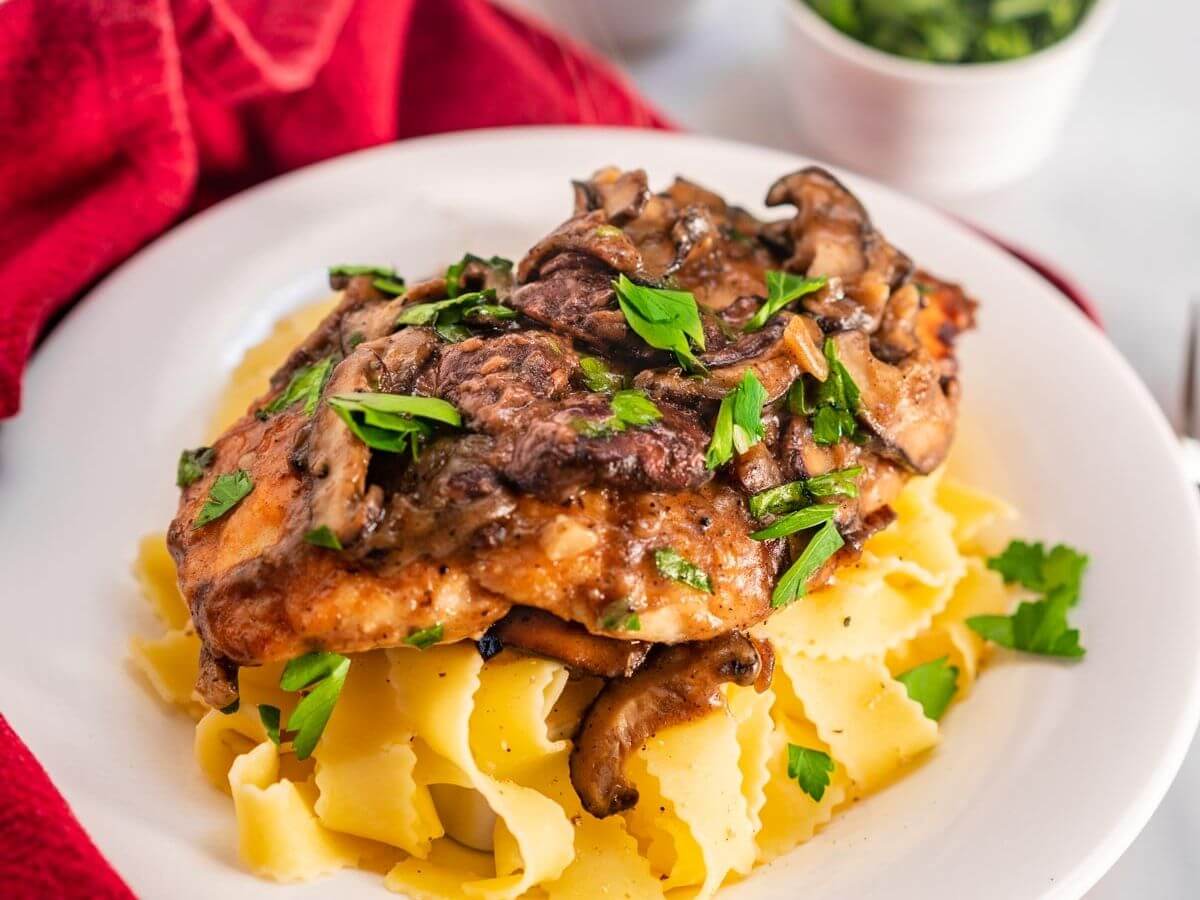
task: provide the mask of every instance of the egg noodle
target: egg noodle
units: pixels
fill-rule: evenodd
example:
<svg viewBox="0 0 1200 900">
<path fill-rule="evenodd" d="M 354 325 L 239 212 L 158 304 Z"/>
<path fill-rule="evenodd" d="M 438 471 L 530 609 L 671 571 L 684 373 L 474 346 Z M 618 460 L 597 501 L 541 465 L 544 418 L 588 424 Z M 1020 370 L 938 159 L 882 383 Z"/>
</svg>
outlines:
<svg viewBox="0 0 1200 900">
<path fill-rule="evenodd" d="M 655 735 L 630 758 L 626 772 L 641 794 L 635 809 L 601 820 L 584 811 L 569 778 L 570 736 L 598 687 L 594 679 L 573 680 L 562 663 L 506 651 L 485 664 L 472 642 L 354 654 L 341 696 L 311 759 L 301 762 L 269 740 L 256 707 L 277 706 L 285 722 L 299 697 L 278 687 L 282 663 L 240 670 L 240 708 L 229 714 L 207 708 L 194 692 L 199 648 L 162 535 L 143 538 L 135 569 L 144 594 L 167 631 L 157 639 L 133 639 L 132 658 L 162 698 L 197 719 L 194 755 L 212 785 L 232 796 L 240 856 L 256 874 L 282 881 L 306 880 L 349 866 L 382 872 L 388 888 L 411 897 L 501 900 L 527 895 L 578 900 L 602 895 L 613 898 L 704 897 L 812 837 L 841 808 L 889 782 L 940 740 L 939 726 L 894 676 L 943 657 L 958 670 L 956 701 L 968 695 L 988 648 L 964 621 L 974 615 L 1008 613 L 1013 601 L 1000 576 L 985 567 L 986 555 L 998 549 L 997 526 L 1012 515 L 1007 504 L 938 474 L 912 479 L 894 503 L 898 521 L 869 540 L 859 562 L 840 568 L 830 583 L 775 614 L 756 631 L 774 644 L 777 662 L 773 685 L 766 692 L 726 684 L 724 710 Z M 219 427 L 241 413 L 319 310 L 312 309 L 280 324 L 273 336 L 247 354 L 221 407 Z M 788 775 L 788 744 L 828 753 L 836 766 L 819 802 Z"/>
</svg>

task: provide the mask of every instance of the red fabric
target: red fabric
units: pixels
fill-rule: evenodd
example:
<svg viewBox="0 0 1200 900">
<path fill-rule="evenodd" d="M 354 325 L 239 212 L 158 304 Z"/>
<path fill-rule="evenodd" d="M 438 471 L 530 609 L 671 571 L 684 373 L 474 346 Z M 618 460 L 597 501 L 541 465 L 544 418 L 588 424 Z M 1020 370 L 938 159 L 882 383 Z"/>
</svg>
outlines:
<svg viewBox="0 0 1200 900">
<path fill-rule="evenodd" d="M 557 123 L 667 126 L 665 120 L 636 96 L 613 70 L 580 48 L 482 0 L 9 0 L 0 3 L 0 285 L 0 419 L 18 411 L 21 370 L 47 321 L 101 275 L 190 211 L 284 170 L 398 138 L 486 126 Z M 0 716 L 0 898 L 129 897 L 128 889 L 100 856 L 36 761 Z"/>
<path fill-rule="evenodd" d="M 20 374 L 47 320 L 89 284 L 192 209 L 291 168 L 398 138 L 477 127 L 552 123 L 666 125 L 609 67 L 575 45 L 480 0 L 9 0 L 0 3 L 0 285 L 0 419 L 18 411 Z"/>
<path fill-rule="evenodd" d="M 46 773 L 0 715 L 0 896 L 12 900 L 85 897 L 106 900 L 133 896 L 95 848 L 47 777 Z"/>
</svg>

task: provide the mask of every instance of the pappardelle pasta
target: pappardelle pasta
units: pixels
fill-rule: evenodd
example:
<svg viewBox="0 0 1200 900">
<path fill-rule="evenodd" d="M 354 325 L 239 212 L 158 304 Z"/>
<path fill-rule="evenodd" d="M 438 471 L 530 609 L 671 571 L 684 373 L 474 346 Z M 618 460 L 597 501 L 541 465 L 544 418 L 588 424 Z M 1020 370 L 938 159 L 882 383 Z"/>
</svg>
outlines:
<svg viewBox="0 0 1200 900">
<path fill-rule="evenodd" d="M 967 697 L 988 650 L 984 640 L 965 623 L 971 616 L 1007 614 L 1014 603 L 1003 579 L 984 562 L 998 547 L 998 527 L 1012 515 L 1008 505 L 939 473 L 911 480 L 894 503 L 897 521 L 868 540 L 860 560 L 838 571 L 831 583 L 774 615 L 758 629 L 776 647 L 776 675 L 767 691 L 726 684 L 724 707 L 706 717 L 658 733 L 634 754 L 627 769 L 642 798 L 632 810 L 600 820 L 583 809 L 568 776 L 569 736 L 599 687 L 595 679 L 573 678 L 562 663 L 509 650 L 485 663 L 472 642 L 354 654 L 340 699 L 311 758 L 303 761 L 269 738 L 258 707 L 275 707 L 287 718 L 299 697 L 278 687 L 282 664 L 242 669 L 237 711 L 208 710 L 194 691 L 199 647 L 162 536 L 149 536 L 141 544 L 136 570 L 143 592 L 167 631 L 155 639 L 134 638 L 132 656 L 161 698 L 196 718 L 196 763 L 214 787 L 232 795 L 240 857 L 257 874 L 281 881 L 312 879 L 349 866 L 382 872 L 387 887 L 415 898 L 474 897 L 501 900 L 532 894 L 554 898 L 590 898 L 599 882 L 610 897 L 712 896 L 724 884 L 810 839 L 839 809 L 890 781 L 940 741 L 939 725 L 901 678 L 926 666 L 949 674 L 954 701 Z M 262 376 L 262 351 L 241 367 L 231 392 Z M 804 764 L 809 759 L 829 759 L 831 771 Z"/>
</svg>

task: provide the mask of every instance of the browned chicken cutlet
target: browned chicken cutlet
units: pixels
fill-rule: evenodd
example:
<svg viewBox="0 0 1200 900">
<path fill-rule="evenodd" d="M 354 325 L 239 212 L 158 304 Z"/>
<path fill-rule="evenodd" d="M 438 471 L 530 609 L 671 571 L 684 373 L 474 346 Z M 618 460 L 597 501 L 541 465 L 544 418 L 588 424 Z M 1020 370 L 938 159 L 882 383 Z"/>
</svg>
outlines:
<svg viewBox="0 0 1200 900">
<path fill-rule="evenodd" d="M 236 697 L 236 668 L 323 650 L 348 652 L 400 645 L 419 632 L 444 640 L 477 639 L 517 606 L 509 625 L 491 632 L 496 640 L 558 657 L 591 674 L 629 676 L 648 657 L 647 671 L 683 670 L 689 647 L 706 660 L 705 642 L 740 633 L 768 617 L 778 576 L 803 549 L 803 538 L 757 540 L 746 498 L 771 487 L 858 466 L 857 497 L 837 497 L 836 526 L 846 544 L 808 583 L 815 587 L 891 519 L 889 504 L 911 474 L 932 472 L 949 452 L 957 405 L 955 336 L 972 325 L 974 304 L 958 288 L 920 272 L 875 229 L 858 200 L 824 170 L 809 168 L 781 178 L 768 192 L 767 205 L 796 207 L 792 217 L 766 223 L 682 178 L 662 193 L 650 192 L 643 171 L 603 170 L 575 186 L 575 214 L 531 249 L 518 265 L 469 257 L 461 271 L 413 285 L 399 297 L 370 274 L 333 277 L 343 300 L 272 379 L 271 391 L 217 441 L 204 476 L 185 488 L 168 540 L 204 651 L 200 688 L 210 703 L 222 707 Z M 416 454 L 374 451 L 353 432 L 329 398 L 363 392 L 438 398 L 458 411 L 460 426 L 437 425 L 415 441 Z M 619 305 L 613 281 L 622 275 L 640 285 L 690 292 L 698 304 L 704 337 L 700 376 L 637 336 Z M 812 418 L 787 400 L 798 379 L 815 386 L 830 376 L 827 341 L 859 390 L 857 440 L 817 441 Z M 765 391 L 764 440 L 711 470 L 705 458 L 721 399 L 750 372 Z M 611 428 L 611 393 L 595 388 L 596 361 L 652 402 L 660 415 L 631 427 Z M 827 279 L 823 286 L 746 329 L 767 296 L 768 269 Z M 412 309 L 479 290 L 503 313 L 461 318 L 450 328 Z M 230 511 L 200 528 L 195 524 L 217 478 L 241 469 L 253 487 Z M 327 361 L 331 372 L 314 404 L 280 400 L 295 380 Z M 742 643 L 729 652 L 742 661 L 719 678 L 746 678 L 758 645 Z M 702 578 L 679 578 L 659 564 L 663 551 L 687 561 Z M 652 652 L 658 644 L 682 645 L 669 666 Z M 551 613 L 563 627 L 544 627 L 528 607 Z M 616 794 L 595 799 L 596 810 L 624 803 Z M 610 711 L 647 705 L 597 701 Z"/>
</svg>

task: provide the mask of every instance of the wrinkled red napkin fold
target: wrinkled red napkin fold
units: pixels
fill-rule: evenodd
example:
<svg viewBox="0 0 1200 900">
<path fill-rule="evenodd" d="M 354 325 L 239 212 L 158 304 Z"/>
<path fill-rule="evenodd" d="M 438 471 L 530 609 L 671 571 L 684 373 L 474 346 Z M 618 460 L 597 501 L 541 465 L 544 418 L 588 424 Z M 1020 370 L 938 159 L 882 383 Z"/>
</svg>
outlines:
<svg viewBox="0 0 1200 900">
<path fill-rule="evenodd" d="M 288 169 L 398 138 L 486 126 L 563 123 L 663 126 L 667 123 L 602 62 L 570 42 L 480 0 L 108 0 L 84 4 L 66 0 L 10 0 L 0 3 L 0 363 L 0 419 L 18 409 L 21 373 L 39 334 L 53 316 L 95 280 L 191 210 Z M 0 717 L 0 898 L 128 897 L 130 892 L 97 851 L 33 757 Z"/>
<path fill-rule="evenodd" d="M 479 0 L 120 0 L 83 4 L 69 0 L 11 0 L 0 4 L 0 285 L 0 419 L 18 411 L 20 376 L 38 335 L 56 311 L 104 273 L 192 209 L 288 169 L 398 138 L 486 126 L 566 123 L 665 126 L 663 118 L 635 95 L 614 70 L 570 42 Z"/>
</svg>

